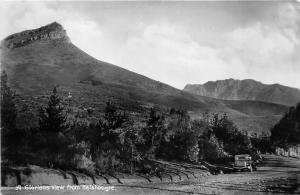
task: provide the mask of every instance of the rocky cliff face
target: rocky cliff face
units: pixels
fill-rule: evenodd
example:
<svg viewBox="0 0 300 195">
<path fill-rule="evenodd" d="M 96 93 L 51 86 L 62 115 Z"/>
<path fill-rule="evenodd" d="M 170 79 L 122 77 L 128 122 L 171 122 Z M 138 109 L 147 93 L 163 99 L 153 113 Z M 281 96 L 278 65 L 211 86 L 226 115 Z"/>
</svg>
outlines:
<svg viewBox="0 0 300 195">
<path fill-rule="evenodd" d="M 65 30 L 61 25 L 56 22 L 54 22 L 50 24 L 39 28 L 38 29 L 23 31 L 19 33 L 14 34 L 7 37 L 1 42 L 1 47 L 11 49 L 21 47 L 32 43 L 36 41 L 47 40 L 53 40 L 70 41 L 68 36 L 67 35 Z"/>
<path fill-rule="evenodd" d="M 183 90 L 195 94 L 219 99 L 232 100 L 253 100 L 269 102 L 287 105 L 289 106 L 294 105 L 298 102 L 300 102 L 300 90 L 298 89 L 280 85 L 279 84 L 267 85 L 257 81 L 249 79 L 241 80 L 228 79 L 226 80 L 210 81 L 202 85 L 200 84 L 187 84 Z"/>
</svg>

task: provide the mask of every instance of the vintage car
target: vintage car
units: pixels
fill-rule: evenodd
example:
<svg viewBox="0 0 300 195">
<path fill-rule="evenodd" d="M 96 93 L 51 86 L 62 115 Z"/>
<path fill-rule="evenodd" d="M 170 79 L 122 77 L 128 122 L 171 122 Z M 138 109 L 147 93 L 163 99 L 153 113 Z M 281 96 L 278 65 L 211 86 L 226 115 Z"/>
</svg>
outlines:
<svg viewBox="0 0 300 195">
<path fill-rule="evenodd" d="M 251 171 L 256 170 L 256 165 L 253 161 L 251 156 L 248 154 L 244 154 L 240 155 L 235 155 L 234 160 L 235 160 L 233 168 L 236 171 L 248 171 L 253 172 Z"/>
</svg>

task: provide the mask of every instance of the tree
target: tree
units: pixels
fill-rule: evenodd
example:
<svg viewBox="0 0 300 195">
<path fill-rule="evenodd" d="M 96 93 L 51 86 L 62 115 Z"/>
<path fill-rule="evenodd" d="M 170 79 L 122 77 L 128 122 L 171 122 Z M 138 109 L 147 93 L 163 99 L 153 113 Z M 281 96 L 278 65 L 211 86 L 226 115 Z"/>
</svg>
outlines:
<svg viewBox="0 0 300 195">
<path fill-rule="evenodd" d="M 254 149 L 261 152 L 262 153 L 271 152 L 271 143 L 270 136 L 266 135 L 264 132 L 259 136 L 252 136 L 251 138 L 251 142 Z"/>
<path fill-rule="evenodd" d="M 214 131 L 207 131 L 202 135 L 200 136 L 199 141 L 199 149 L 200 147 L 199 158 L 202 160 L 206 160 L 213 163 L 218 163 L 223 161 L 225 156 L 224 149 L 222 145 L 222 144 L 219 143 L 219 141 L 213 132 Z"/>
<path fill-rule="evenodd" d="M 74 157 L 76 152 L 74 144 L 71 139 L 64 134 L 64 131 L 67 130 L 68 126 L 66 123 L 66 115 L 64 111 L 64 108 L 61 103 L 61 99 L 58 95 L 55 87 L 49 99 L 48 104 L 46 108 L 41 107 L 39 114 L 39 130 L 35 137 L 35 144 L 36 152 L 41 155 L 37 163 L 45 166 L 65 168 L 68 167 L 74 167 L 76 166 Z"/>
<path fill-rule="evenodd" d="M 250 138 L 246 135 L 240 132 L 234 123 L 230 120 L 226 114 L 223 114 L 223 116 L 219 118 L 219 114 L 213 114 L 213 119 L 211 123 L 211 127 L 220 144 L 224 146 L 224 150 L 229 153 L 233 155 L 242 153 L 246 153 L 249 152 L 252 146 L 251 143 Z"/>
<path fill-rule="evenodd" d="M 17 160 L 19 152 L 18 151 L 23 140 L 23 136 L 21 131 L 19 131 L 16 127 L 16 123 L 17 111 L 15 103 L 15 92 L 11 90 L 7 83 L 8 78 L 6 73 L 4 70 L 1 75 L 1 141 L 2 145 L 1 150 L 4 162 L 6 160 L 7 160 L 15 162 Z"/>
<path fill-rule="evenodd" d="M 67 119 L 65 112 L 64 114 L 64 109 L 61 104 L 61 98 L 58 96 L 56 87 L 55 87 L 50 97 L 48 102 L 48 106 L 45 108 L 41 108 L 39 114 L 39 127 L 41 131 L 57 133 L 61 133 L 69 127 L 65 124 Z"/>
<path fill-rule="evenodd" d="M 159 157 L 168 160 L 191 161 L 198 161 L 198 154 L 199 150 L 198 143 L 198 133 L 191 128 L 191 122 L 189 116 L 185 110 L 176 110 L 172 112 L 172 113 L 168 121 L 167 130 L 167 135 L 165 132 L 165 139 L 162 139 L 158 152 L 157 151 Z"/>
<path fill-rule="evenodd" d="M 31 129 L 25 129 L 23 126 L 17 125 L 18 120 L 16 119 L 21 116 L 22 116 L 17 108 L 16 103 L 16 96 L 14 91 L 9 88 L 8 83 L 8 76 L 4 70 L 1 75 L 1 143 L 2 145 L 1 149 L 3 160 L 3 162 L 13 163 L 18 165 L 23 164 L 21 165 L 28 163 L 30 156 L 31 156 L 30 151 L 30 145 Z"/>
<path fill-rule="evenodd" d="M 145 126 L 142 130 L 142 136 L 144 140 L 144 149 L 145 157 L 148 158 L 154 158 L 155 156 L 156 151 L 160 145 L 166 131 L 164 124 L 164 122 L 165 118 L 157 113 L 153 108 L 151 108 L 149 116 L 149 118 L 146 123 L 146 128 Z"/>
<path fill-rule="evenodd" d="M 120 135 L 124 130 L 130 121 L 124 112 L 118 112 L 116 107 L 110 100 L 106 104 L 105 110 L 104 117 L 100 118 L 98 122 L 95 126 L 91 125 L 91 131 L 89 134 L 88 142 L 90 143 L 91 149 L 92 158 L 96 163 L 97 168 L 103 171 L 113 171 L 115 166 L 117 165 L 117 159 L 119 158 L 121 147 Z"/>
<path fill-rule="evenodd" d="M 198 138 L 195 133 L 195 132 L 188 128 L 186 130 L 182 131 L 177 131 L 172 135 L 170 136 L 169 140 L 169 148 L 173 148 L 169 151 L 173 153 L 173 160 L 172 158 L 169 160 L 189 161 L 193 161 L 194 162 L 198 161 L 199 148 L 198 145 Z"/>
<path fill-rule="evenodd" d="M 123 168 L 124 171 L 128 171 L 128 169 L 132 175 L 137 164 L 141 162 L 142 158 L 141 157 L 140 150 L 139 152 L 138 147 L 142 141 L 139 136 L 139 129 L 135 126 L 134 125 L 125 129 L 125 130 L 122 135 L 123 139 L 122 140 L 122 146 L 121 150 L 120 155 L 121 162 L 125 165 Z"/>
<path fill-rule="evenodd" d="M 300 144 L 300 103 L 298 103 L 295 107 L 291 107 L 289 110 L 282 118 L 271 130 L 271 140 L 274 146 L 277 147 L 277 146 L 281 147 L 286 148 L 292 145 Z"/>
<path fill-rule="evenodd" d="M 218 114 L 214 114 L 213 118 L 212 127 L 213 130 L 215 134 L 219 140 L 225 142 L 229 142 L 232 138 L 232 136 L 236 131 L 237 133 L 237 129 L 235 125 L 232 121 L 228 119 L 227 115 L 225 113 L 220 119 Z"/>
<path fill-rule="evenodd" d="M 1 128 L 6 129 L 15 129 L 16 125 L 17 110 L 15 104 L 15 92 L 11 90 L 7 83 L 8 78 L 6 73 L 7 72 L 3 71 L 1 77 Z"/>
</svg>

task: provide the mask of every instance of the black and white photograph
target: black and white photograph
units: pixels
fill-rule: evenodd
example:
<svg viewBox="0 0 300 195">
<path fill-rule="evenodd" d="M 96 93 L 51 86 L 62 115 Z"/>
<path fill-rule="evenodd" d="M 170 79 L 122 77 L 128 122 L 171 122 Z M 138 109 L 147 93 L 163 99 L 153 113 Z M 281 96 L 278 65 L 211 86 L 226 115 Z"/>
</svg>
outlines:
<svg viewBox="0 0 300 195">
<path fill-rule="evenodd" d="M 63 1 L 37 0 L 0 0 L 0 12 L 1 134 L 1 194 L 6 195 L 180 195 L 188 194 L 209 195 L 263 195 L 300 194 L 300 0 L 202 0 L 197 1 L 155 0 L 137 1 L 67 0 Z"/>
</svg>

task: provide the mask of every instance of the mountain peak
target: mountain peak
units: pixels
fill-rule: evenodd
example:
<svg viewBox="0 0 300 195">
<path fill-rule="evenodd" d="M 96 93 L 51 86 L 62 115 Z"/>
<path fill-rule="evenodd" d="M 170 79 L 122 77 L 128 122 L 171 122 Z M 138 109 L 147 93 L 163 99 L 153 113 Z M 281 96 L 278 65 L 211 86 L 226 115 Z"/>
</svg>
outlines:
<svg viewBox="0 0 300 195">
<path fill-rule="evenodd" d="M 36 29 L 23 31 L 18 33 L 13 34 L 7 37 L 3 40 L 1 42 L 1 47 L 8 48 L 13 49 L 11 48 L 16 48 L 24 46 L 32 43 L 37 41 L 46 40 L 58 40 L 65 41 L 69 42 L 70 40 L 66 33 L 66 31 L 61 24 L 57 23 L 58 22 L 54 22 Z"/>
<path fill-rule="evenodd" d="M 42 27 L 40 28 L 45 29 L 56 31 L 64 30 L 63 26 L 55 21 L 56 22 L 53 22 L 49 24 Z"/>
</svg>

